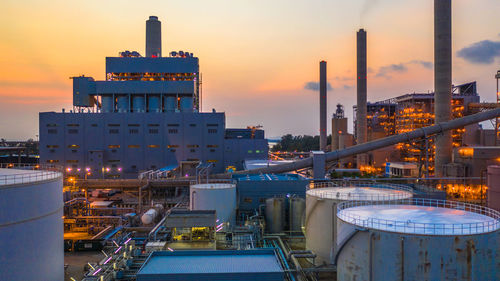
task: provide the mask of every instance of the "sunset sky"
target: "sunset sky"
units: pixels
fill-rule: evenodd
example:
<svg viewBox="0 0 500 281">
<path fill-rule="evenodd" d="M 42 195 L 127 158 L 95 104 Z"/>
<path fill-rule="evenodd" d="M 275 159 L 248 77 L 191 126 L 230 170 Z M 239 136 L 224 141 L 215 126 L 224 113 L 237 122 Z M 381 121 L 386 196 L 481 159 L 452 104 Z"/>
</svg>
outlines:
<svg viewBox="0 0 500 281">
<path fill-rule="evenodd" d="M 236 0 L 146 1 L 103 0 L 70 1 L 66 0 L 36 1 L 2 0 L 0 14 L 0 137 L 12 140 L 34 138 L 38 133 L 38 112 L 59 111 L 63 108 L 71 109 L 72 87 L 70 77 L 84 74 L 102 81 L 105 77 L 105 56 L 118 56 L 118 51 L 135 50 L 144 55 L 145 41 L 145 22 L 150 15 L 157 15 L 162 22 L 163 54 L 176 50 L 191 51 L 199 58 L 203 80 L 203 111 L 214 109 L 225 112 L 227 127 L 245 127 L 249 125 L 263 125 L 269 138 L 288 134 L 317 134 L 319 126 L 318 93 L 313 87 L 319 77 L 319 60 L 328 61 L 328 80 L 332 88 L 328 93 L 328 117 L 332 114 L 337 103 L 343 103 L 352 124 L 352 107 L 355 102 L 355 32 L 362 27 L 368 31 L 368 101 L 374 101 L 412 92 L 425 92 L 433 90 L 433 0 Z M 496 89 L 495 72 L 500 69 L 500 0 L 453 0 L 453 82 L 457 84 L 478 81 L 478 90 L 483 100 L 494 101 Z"/>
</svg>

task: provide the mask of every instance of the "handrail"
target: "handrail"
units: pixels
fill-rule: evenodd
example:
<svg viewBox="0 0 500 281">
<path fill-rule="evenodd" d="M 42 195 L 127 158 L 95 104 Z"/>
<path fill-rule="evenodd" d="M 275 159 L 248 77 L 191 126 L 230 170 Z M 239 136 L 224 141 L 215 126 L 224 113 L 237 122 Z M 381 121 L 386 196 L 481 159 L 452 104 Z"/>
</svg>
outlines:
<svg viewBox="0 0 500 281">
<path fill-rule="evenodd" d="M 62 177 L 61 168 L 54 166 L 50 166 L 35 164 L 4 164 L 0 164 L 0 168 L 5 169 L 11 169 L 31 171 L 32 172 L 22 172 L 14 174 L 0 175 L 0 186 L 13 185 L 29 183 L 48 180 L 57 179 Z"/>
<path fill-rule="evenodd" d="M 367 182 L 360 181 L 353 183 L 346 181 L 340 187 L 337 183 L 329 182 L 321 182 L 313 184 L 314 188 L 308 190 L 307 193 L 310 195 L 321 198 L 328 199 L 351 200 L 386 201 L 405 199 L 410 198 L 415 191 L 410 186 L 397 184 L 381 184 L 367 181 Z M 394 193 L 388 194 L 381 194 L 375 193 L 371 194 L 361 193 L 339 193 L 341 192 L 323 190 L 329 188 L 334 188 L 340 190 L 344 188 L 351 188 L 354 187 L 367 187 L 379 189 L 385 189 L 395 191 Z"/>
<path fill-rule="evenodd" d="M 432 235 L 467 235 L 485 233 L 491 232 L 500 229 L 500 212 L 489 208 L 477 205 L 453 201 L 433 199 L 411 198 L 413 199 L 404 199 L 396 202 L 380 201 L 346 201 L 337 205 L 337 217 L 343 221 L 348 223 L 367 228 L 371 228 L 393 232 Z M 478 222 L 464 223 L 432 223 L 428 222 L 422 223 L 409 220 L 403 221 L 398 220 L 382 219 L 368 216 L 362 216 L 343 211 L 349 208 L 364 206 L 369 206 L 371 205 L 390 205 L 394 206 L 401 205 L 410 205 L 452 209 L 474 213 L 486 216 L 489 219 Z"/>
</svg>

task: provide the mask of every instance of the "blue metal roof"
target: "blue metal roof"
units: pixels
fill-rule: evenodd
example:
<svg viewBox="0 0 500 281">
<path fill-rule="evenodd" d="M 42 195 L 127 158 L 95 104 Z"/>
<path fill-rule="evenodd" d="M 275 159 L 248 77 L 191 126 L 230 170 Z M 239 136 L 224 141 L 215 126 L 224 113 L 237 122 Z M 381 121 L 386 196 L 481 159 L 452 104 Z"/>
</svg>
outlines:
<svg viewBox="0 0 500 281">
<path fill-rule="evenodd" d="M 238 181 L 292 181 L 305 180 L 305 178 L 297 174 L 248 174 L 246 175 L 233 175 L 233 179 L 235 179 Z"/>
<path fill-rule="evenodd" d="M 193 251 L 179 251 L 171 252 L 167 251 L 155 252 L 152 253 L 137 274 L 137 281 L 156 280 L 160 281 L 163 280 L 284 280 L 284 273 L 276 257 L 274 250 L 268 249 L 255 249 L 257 250 L 234 251 L 217 251 L 213 250 Z"/>
</svg>

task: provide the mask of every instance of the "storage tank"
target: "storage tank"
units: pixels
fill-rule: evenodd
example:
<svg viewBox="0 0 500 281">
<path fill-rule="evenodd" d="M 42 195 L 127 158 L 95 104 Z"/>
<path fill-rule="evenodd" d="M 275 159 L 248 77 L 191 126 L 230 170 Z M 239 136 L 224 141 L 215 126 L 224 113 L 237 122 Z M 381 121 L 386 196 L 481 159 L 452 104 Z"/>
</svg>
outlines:
<svg viewBox="0 0 500 281">
<path fill-rule="evenodd" d="M 101 97 L 101 101 L 102 103 L 101 108 L 101 112 L 107 113 L 114 112 L 114 106 L 113 97 L 111 96 L 106 95 Z"/>
<path fill-rule="evenodd" d="M 160 97 L 158 96 L 149 95 L 148 98 L 148 108 L 149 112 L 161 112 L 160 107 Z"/>
<path fill-rule="evenodd" d="M 284 202 L 285 202 L 284 198 L 267 198 L 266 201 L 265 214 L 266 224 L 266 228 L 267 232 L 272 233 L 279 233 L 283 232 L 284 228 L 284 222 L 285 218 L 284 213 Z"/>
<path fill-rule="evenodd" d="M 180 102 L 181 112 L 192 112 L 193 110 L 193 98 L 191 97 L 182 97 Z"/>
<path fill-rule="evenodd" d="M 216 210 L 217 219 L 219 224 L 228 222 L 234 224 L 236 216 L 236 186 L 233 184 L 225 184 L 216 183 L 212 184 L 196 184 L 190 186 L 190 210 Z"/>
<path fill-rule="evenodd" d="M 305 220 L 305 205 L 306 207 L 305 198 L 293 197 L 291 198 L 290 199 L 291 203 L 290 204 L 291 208 L 290 213 L 291 219 L 291 223 L 290 230 L 296 232 L 302 232 L 302 227 Z"/>
<path fill-rule="evenodd" d="M 165 100 L 165 110 L 168 112 L 174 112 L 177 108 L 177 100 L 175 96 L 167 96 Z"/>
<path fill-rule="evenodd" d="M 31 280 L 64 280 L 64 269 L 63 206 L 62 174 L 58 172 L 36 170 L 0 169 L 0 247 L 1 251 L 0 258 L 0 279 L 12 281 Z"/>
<path fill-rule="evenodd" d="M 145 112 L 145 97 L 142 95 L 134 95 L 132 98 L 133 112 Z"/>
<path fill-rule="evenodd" d="M 159 214 L 161 214 L 163 211 L 163 207 L 161 204 L 157 204 L 152 208 L 150 209 L 141 216 L 141 220 L 144 225 L 149 225 L 155 222 L 155 221 Z"/>
<path fill-rule="evenodd" d="M 129 97 L 125 95 L 122 95 L 117 97 L 117 112 L 121 112 L 120 113 L 124 112 L 128 112 L 129 106 Z"/>
<path fill-rule="evenodd" d="M 344 187 L 329 187 L 309 189 L 306 193 L 306 218 L 304 223 L 306 234 L 306 248 L 316 253 L 318 262 L 330 264 L 333 263 L 333 255 L 335 251 L 336 237 L 336 210 L 337 204 L 345 201 L 356 200 L 379 201 L 404 199 L 412 197 L 412 188 L 400 185 L 378 184 L 373 184 L 360 184 Z"/>
<path fill-rule="evenodd" d="M 487 171 L 487 187 L 488 185 L 487 194 L 487 203 L 488 207 L 494 209 L 498 211 L 500 211 L 500 166 L 496 165 L 491 165 L 493 166 L 488 166 Z"/>
<path fill-rule="evenodd" d="M 500 280 L 500 244 L 499 240 L 500 230 L 500 212 L 488 208 L 459 202 L 430 199 L 418 199 L 414 198 L 393 202 L 382 202 L 378 201 L 368 202 L 344 202 L 338 205 L 338 236 L 337 245 L 340 249 L 337 260 L 337 280 L 382 280 L 386 281 L 407 280 Z"/>
</svg>

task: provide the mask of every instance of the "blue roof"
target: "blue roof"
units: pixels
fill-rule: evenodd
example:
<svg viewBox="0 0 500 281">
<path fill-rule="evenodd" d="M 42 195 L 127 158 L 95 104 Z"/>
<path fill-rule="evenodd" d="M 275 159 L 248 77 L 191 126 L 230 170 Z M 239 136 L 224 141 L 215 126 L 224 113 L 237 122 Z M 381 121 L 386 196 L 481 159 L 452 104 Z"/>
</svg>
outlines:
<svg viewBox="0 0 500 281">
<path fill-rule="evenodd" d="M 239 181 L 292 181 L 305 180 L 305 178 L 297 174 L 247 174 L 245 175 L 233 175 L 233 179 L 235 179 Z"/>
<path fill-rule="evenodd" d="M 262 280 L 283 280 L 284 274 L 273 249 L 257 249 L 255 250 L 233 251 L 198 250 L 194 251 L 179 251 L 171 252 L 167 251 L 153 252 L 137 274 L 137 281 L 154 280 L 236 280 L 258 280 L 254 278 Z"/>
</svg>

